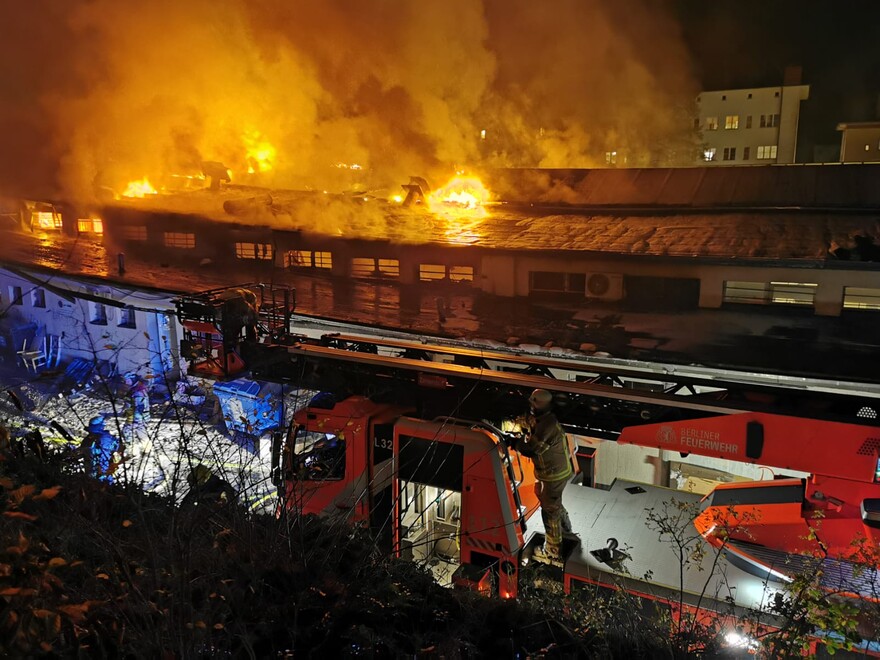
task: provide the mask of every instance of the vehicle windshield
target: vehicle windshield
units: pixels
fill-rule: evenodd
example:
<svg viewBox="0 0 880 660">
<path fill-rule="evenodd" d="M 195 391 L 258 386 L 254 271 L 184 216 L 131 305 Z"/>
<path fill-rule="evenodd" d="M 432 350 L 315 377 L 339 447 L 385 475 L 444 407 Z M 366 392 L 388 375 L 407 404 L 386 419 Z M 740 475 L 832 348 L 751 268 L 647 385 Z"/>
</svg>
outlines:
<svg viewBox="0 0 880 660">
<path fill-rule="evenodd" d="M 345 472 L 345 441 L 340 439 L 334 434 L 312 431 L 302 426 L 298 426 L 295 431 L 294 444 L 294 478 L 309 481 L 338 480 L 344 478 Z"/>
</svg>

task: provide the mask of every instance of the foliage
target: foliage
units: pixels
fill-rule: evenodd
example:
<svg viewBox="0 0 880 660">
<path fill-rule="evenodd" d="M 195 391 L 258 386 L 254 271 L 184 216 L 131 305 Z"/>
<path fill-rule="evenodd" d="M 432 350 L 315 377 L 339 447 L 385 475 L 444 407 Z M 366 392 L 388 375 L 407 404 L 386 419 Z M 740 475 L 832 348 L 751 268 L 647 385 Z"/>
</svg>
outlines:
<svg viewBox="0 0 880 660">
<path fill-rule="evenodd" d="M 590 604 L 551 594 L 536 604 L 500 601 L 440 588 L 423 568 L 382 556 L 364 530 L 313 517 L 293 520 L 264 516 L 247 516 L 237 507 L 177 509 L 169 499 L 63 472 L 55 462 L 4 456 L 0 467 L 0 656 L 71 655 L 181 658 L 200 657 L 287 657 L 306 655 L 333 657 L 473 657 L 482 656 L 587 657 L 613 648 L 631 656 L 625 634 L 613 645 L 597 640 L 581 623 Z"/>
</svg>

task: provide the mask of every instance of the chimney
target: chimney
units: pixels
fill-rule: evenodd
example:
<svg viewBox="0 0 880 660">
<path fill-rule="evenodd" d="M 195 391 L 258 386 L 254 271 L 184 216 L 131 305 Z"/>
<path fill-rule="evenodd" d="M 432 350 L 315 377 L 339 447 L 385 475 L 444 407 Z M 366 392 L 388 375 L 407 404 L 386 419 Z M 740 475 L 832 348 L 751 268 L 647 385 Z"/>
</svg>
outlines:
<svg viewBox="0 0 880 660">
<path fill-rule="evenodd" d="M 802 66 L 798 65 L 788 65 L 784 71 L 783 86 L 794 86 L 802 84 Z"/>
</svg>

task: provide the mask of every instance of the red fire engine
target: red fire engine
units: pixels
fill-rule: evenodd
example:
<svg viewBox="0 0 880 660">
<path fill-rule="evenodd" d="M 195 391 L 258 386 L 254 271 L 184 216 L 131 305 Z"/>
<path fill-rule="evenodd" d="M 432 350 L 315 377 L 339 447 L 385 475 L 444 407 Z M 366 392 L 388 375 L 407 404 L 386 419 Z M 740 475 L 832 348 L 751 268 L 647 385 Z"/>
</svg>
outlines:
<svg viewBox="0 0 880 660">
<path fill-rule="evenodd" d="M 523 413 L 528 392 L 540 386 L 556 394 L 558 416 L 570 433 L 625 445 L 639 445 L 673 456 L 691 454 L 776 469 L 794 478 L 720 484 L 707 497 L 630 480 L 622 473 L 605 488 L 595 488 L 589 474 L 567 486 L 563 497 L 574 527 L 563 548 L 564 565 L 550 569 L 569 591 L 584 585 L 626 589 L 638 595 L 698 610 L 761 609 L 803 565 L 799 558 L 818 554 L 825 563 L 824 586 L 832 591 L 880 601 L 880 579 L 852 565 L 854 540 L 875 551 L 880 514 L 878 392 L 871 384 L 831 383 L 657 365 L 574 359 L 379 336 L 328 334 L 288 335 L 248 347 L 253 377 L 290 382 L 301 388 L 330 391 L 296 414 L 286 437 L 275 434 L 272 474 L 286 512 L 342 515 L 372 528 L 388 549 L 397 555 L 438 562 L 448 583 L 515 598 L 521 577 L 543 535 L 531 463 L 509 448 L 504 433 L 494 426 Z M 665 550 L 650 522 L 650 512 L 678 504 L 695 507 L 694 533 L 702 536 L 706 551 L 682 573 L 680 559 Z M 470 421 L 436 416 L 452 411 L 461 418 L 492 421 Z"/>
</svg>

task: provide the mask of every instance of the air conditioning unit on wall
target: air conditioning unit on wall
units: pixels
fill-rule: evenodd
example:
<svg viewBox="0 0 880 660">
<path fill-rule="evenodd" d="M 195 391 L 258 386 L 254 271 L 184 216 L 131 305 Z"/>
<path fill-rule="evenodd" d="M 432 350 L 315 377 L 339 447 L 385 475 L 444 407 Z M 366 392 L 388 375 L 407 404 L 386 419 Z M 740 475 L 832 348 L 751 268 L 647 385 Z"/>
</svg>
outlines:
<svg viewBox="0 0 880 660">
<path fill-rule="evenodd" d="M 600 273 L 586 273 L 586 289 L 585 294 L 587 298 L 608 301 L 615 301 L 622 300 L 625 296 L 624 279 L 622 274 Z"/>
</svg>

